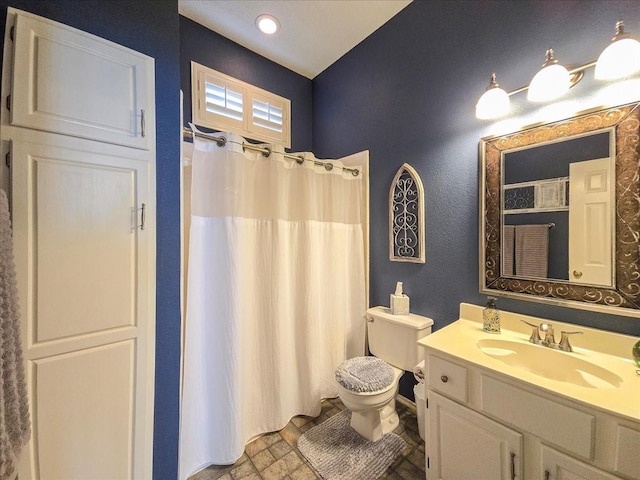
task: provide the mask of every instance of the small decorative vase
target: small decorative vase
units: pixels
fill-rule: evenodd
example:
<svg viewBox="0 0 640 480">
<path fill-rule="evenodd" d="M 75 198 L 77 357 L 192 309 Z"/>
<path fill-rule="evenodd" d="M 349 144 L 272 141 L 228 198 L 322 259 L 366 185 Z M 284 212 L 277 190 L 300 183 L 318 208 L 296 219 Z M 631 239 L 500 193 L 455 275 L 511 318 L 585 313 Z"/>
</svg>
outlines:
<svg viewBox="0 0 640 480">
<path fill-rule="evenodd" d="M 637 366 L 640 368 L 640 341 L 639 341 L 633 346 L 632 351 L 632 355 L 635 361 Z"/>
</svg>

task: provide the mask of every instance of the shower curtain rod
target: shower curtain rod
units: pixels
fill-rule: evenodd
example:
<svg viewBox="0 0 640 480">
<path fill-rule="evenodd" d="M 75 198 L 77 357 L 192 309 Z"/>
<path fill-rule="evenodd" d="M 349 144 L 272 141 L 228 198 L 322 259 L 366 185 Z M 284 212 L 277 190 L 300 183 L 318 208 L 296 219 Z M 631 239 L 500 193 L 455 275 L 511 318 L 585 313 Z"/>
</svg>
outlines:
<svg viewBox="0 0 640 480">
<path fill-rule="evenodd" d="M 215 141 L 219 147 L 225 146 L 227 139 L 223 136 L 217 136 L 210 134 L 199 132 L 194 132 L 186 127 L 183 127 L 183 138 L 188 137 L 193 138 L 194 136 L 208 140 Z M 271 153 L 271 149 L 243 142 L 242 144 L 242 148 L 260 152 L 267 158 Z M 327 161 L 313 160 L 315 166 L 323 166 L 327 171 L 331 171 L 335 165 Z M 283 153 L 283 157 L 294 160 L 300 165 L 302 165 L 306 159 L 301 156 Z M 351 172 L 353 176 L 358 176 L 360 172 L 358 168 L 342 167 L 336 166 L 336 168 L 342 168 L 343 171 Z"/>
</svg>

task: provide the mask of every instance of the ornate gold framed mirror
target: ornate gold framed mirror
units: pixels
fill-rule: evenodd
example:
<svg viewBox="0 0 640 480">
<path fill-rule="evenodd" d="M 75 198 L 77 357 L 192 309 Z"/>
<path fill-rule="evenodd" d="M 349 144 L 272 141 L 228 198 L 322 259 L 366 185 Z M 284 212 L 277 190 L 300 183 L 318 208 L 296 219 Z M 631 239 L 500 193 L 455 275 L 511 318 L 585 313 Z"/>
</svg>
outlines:
<svg viewBox="0 0 640 480">
<path fill-rule="evenodd" d="M 622 315 L 640 317 L 640 102 L 584 113 L 565 120 L 532 127 L 510 134 L 480 139 L 480 292 Z"/>
</svg>

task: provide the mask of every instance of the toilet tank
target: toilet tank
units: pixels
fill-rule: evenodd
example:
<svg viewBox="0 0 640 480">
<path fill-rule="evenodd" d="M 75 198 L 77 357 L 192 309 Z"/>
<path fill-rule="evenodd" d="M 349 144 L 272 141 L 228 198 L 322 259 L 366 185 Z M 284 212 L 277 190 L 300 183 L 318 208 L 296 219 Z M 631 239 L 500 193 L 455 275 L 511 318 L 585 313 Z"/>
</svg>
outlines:
<svg viewBox="0 0 640 480">
<path fill-rule="evenodd" d="M 367 310 L 367 320 L 369 349 L 371 353 L 389 364 L 406 371 L 412 371 L 413 367 L 424 359 L 424 350 L 416 344 L 419 339 L 430 334 L 433 322 L 430 318 L 411 313 L 407 315 L 393 315 L 388 307 L 377 306 Z"/>
</svg>

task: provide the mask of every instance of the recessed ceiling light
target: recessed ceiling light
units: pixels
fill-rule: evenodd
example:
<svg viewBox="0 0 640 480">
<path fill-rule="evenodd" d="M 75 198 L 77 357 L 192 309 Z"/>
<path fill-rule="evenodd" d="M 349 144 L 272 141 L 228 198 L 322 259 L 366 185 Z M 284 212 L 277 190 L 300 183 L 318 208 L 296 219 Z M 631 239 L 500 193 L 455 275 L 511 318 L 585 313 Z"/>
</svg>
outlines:
<svg viewBox="0 0 640 480">
<path fill-rule="evenodd" d="M 259 30 L 264 33 L 270 35 L 275 33 L 279 29 L 279 24 L 276 18 L 271 15 L 266 14 L 262 14 L 256 18 L 256 25 Z"/>
</svg>

